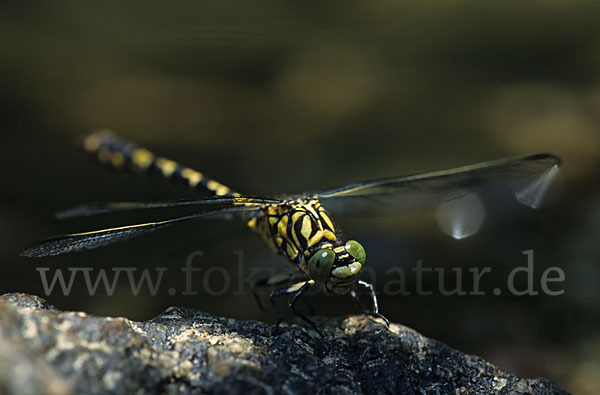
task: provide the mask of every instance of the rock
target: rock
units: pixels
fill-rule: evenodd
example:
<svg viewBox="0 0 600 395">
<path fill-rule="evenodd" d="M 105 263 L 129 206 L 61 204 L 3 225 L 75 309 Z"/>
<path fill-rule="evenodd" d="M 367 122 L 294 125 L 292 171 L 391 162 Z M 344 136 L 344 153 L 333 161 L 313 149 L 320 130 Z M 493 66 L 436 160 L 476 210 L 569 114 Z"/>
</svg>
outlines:
<svg viewBox="0 0 600 395">
<path fill-rule="evenodd" d="M 352 316 L 342 319 L 317 319 L 325 335 L 322 339 L 314 330 L 295 324 L 282 324 L 280 328 L 259 322 L 227 319 L 188 309 L 172 308 L 147 322 L 136 322 L 123 318 L 95 317 L 79 312 L 63 312 L 49 305 L 41 298 L 24 294 L 5 294 L 0 297 L 0 393 L 39 394 L 90 393 L 329 393 L 333 394 L 380 393 L 417 393 L 464 394 L 475 393 L 530 394 L 567 393 L 545 379 L 523 379 L 502 371 L 478 357 L 461 353 L 437 341 L 426 338 L 409 328 L 396 324 L 387 329 L 379 322 L 363 316 Z"/>
</svg>

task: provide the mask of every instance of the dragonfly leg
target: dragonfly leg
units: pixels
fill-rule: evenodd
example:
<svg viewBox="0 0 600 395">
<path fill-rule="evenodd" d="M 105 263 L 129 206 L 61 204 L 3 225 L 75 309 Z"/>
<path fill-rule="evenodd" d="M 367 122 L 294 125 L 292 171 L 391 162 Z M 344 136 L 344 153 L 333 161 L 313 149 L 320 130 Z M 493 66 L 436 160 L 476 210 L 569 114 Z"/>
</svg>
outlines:
<svg viewBox="0 0 600 395">
<path fill-rule="evenodd" d="M 379 308 L 377 299 L 373 285 L 367 282 L 358 279 L 357 284 L 368 289 L 371 300 L 373 308 L 371 309 L 366 308 L 364 304 L 361 299 L 360 299 L 356 290 L 351 290 L 350 294 L 352 298 L 363 313 L 377 318 L 381 318 L 389 329 L 390 324 L 388 319 L 379 312 Z"/>
<path fill-rule="evenodd" d="M 303 281 L 293 284 L 286 288 L 274 291 L 271 294 L 271 303 L 278 317 L 277 326 L 281 323 L 282 319 L 281 313 L 277 307 L 275 300 L 276 297 L 286 295 L 292 295 L 288 303 L 289 306 L 294 313 L 312 327 L 322 337 L 324 337 L 323 333 L 318 328 L 314 322 L 307 317 L 300 311 L 295 306 L 300 297 L 304 295 L 307 290 L 315 284 L 315 280 L 310 280 L 306 281 Z"/>
<path fill-rule="evenodd" d="M 285 272 L 287 273 L 280 273 L 273 276 L 265 277 L 258 280 L 253 284 L 252 290 L 255 300 L 261 312 L 259 319 L 261 322 L 265 317 L 267 310 L 261 300 L 258 290 L 264 288 L 268 288 L 279 285 L 287 283 L 288 284 L 294 282 L 294 278 L 298 275 L 295 273 Z"/>
<path fill-rule="evenodd" d="M 358 295 L 357 291 L 355 290 L 351 290 L 350 292 L 350 296 L 351 296 L 353 301 L 358 308 L 361 312 L 366 313 L 369 311 L 365 306 L 363 302 Z"/>
<path fill-rule="evenodd" d="M 315 284 L 314 280 L 308 280 L 305 284 L 301 289 L 290 298 L 289 302 L 289 306 L 293 312 L 307 323 L 312 326 L 319 335 L 324 338 L 323 334 L 316 325 L 313 321 L 308 318 L 298 310 L 296 309 L 295 305 L 297 301 L 309 288 Z M 306 301 L 306 296 L 305 299 Z"/>
<path fill-rule="evenodd" d="M 252 292 L 256 302 L 260 310 L 260 315 L 258 319 L 258 321 L 263 321 L 266 315 L 267 311 L 259 296 L 257 290 L 258 285 L 258 280 L 254 285 L 252 289 Z"/>
</svg>

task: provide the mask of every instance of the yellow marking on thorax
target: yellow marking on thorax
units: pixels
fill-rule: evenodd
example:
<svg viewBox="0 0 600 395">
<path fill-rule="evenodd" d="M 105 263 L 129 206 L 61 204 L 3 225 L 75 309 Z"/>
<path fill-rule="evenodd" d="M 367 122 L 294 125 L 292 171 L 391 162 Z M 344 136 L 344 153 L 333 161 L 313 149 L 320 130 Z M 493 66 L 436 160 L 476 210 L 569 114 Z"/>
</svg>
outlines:
<svg viewBox="0 0 600 395">
<path fill-rule="evenodd" d="M 154 156 L 151 152 L 143 148 L 138 148 L 133 152 L 132 157 L 132 161 L 135 166 L 142 170 L 144 170 L 149 167 L 153 160 Z"/>
<path fill-rule="evenodd" d="M 300 212 L 295 212 L 292 216 L 292 227 L 294 230 L 295 226 L 295 225 L 299 219 L 301 217 L 306 214 L 304 212 L 298 211 Z M 292 236 L 295 245 L 300 246 L 300 244 L 296 231 L 292 231 Z"/>
<path fill-rule="evenodd" d="M 312 202 L 310 203 L 303 206 L 303 207 L 312 214 L 315 219 L 318 219 L 319 217 L 317 213 L 312 206 L 311 203 L 314 203 Z"/>
<path fill-rule="evenodd" d="M 277 230 L 280 235 L 285 238 L 288 238 L 287 232 L 288 222 L 288 216 L 283 216 L 279 222 L 278 225 Z"/>
<path fill-rule="evenodd" d="M 340 246 L 333 249 L 333 251 L 337 254 L 341 253 L 341 252 L 345 251 L 345 246 Z"/>
<path fill-rule="evenodd" d="M 334 233 L 327 229 L 325 230 L 323 230 L 323 236 L 328 239 L 334 241 L 338 240 L 337 239 Z"/>
<path fill-rule="evenodd" d="M 170 177 L 175 171 L 177 167 L 177 163 L 171 160 L 165 158 L 159 157 L 156 161 L 156 166 L 161 170 L 162 174 L 166 177 Z"/>
<path fill-rule="evenodd" d="M 303 209 L 304 209 L 312 215 L 316 217 L 316 213 L 314 210 L 313 205 L 312 207 L 313 202 L 306 202 L 301 205 Z"/>
<path fill-rule="evenodd" d="M 288 243 L 287 246 L 287 253 L 289 258 L 293 260 L 294 258 L 295 260 L 298 255 L 298 251 L 297 250 L 292 244 Z"/>
<path fill-rule="evenodd" d="M 182 170 L 181 175 L 184 179 L 186 179 L 191 187 L 196 187 L 200 181 L 201 181 L 204 176 L 203 174 L 195 170 L 188 168 L 186 168 Z"/>
<path fill-rule="evenodd" d="M 307 240 L 307 243 L 308 247 L 311 247 L 316 244 L 323 238 L 324 234 L 323 235 L 323 230 L 318 230 L 313 237 Z"/>
<path fill-rule="evenodd" d="M 324 237 L 329 240 L 336 241 L 336 239 L 335 234 L 328 230 L 318 230 L 308 241 L 308 247 L 311 247 L 321 241 Z"/>
<path fill-rule="evenodd" d="M 305 215 L 305 212 L 300 211 L 296 211 L 292 216 L 292 222 L 295 224 L 301 216 Z"/>
<path fill-rule="evenodd" d="M 253 229 L 256 229 L 257 219 L 258 218 L 254 217 L 247 222 L 247 226 L 248 226 Z"/>
<path fill-rule="evenodd" d="M 333 231 L 335 230 L 335 228 L 332 221 L 324 209 L 320 208 L 319 211 L 321 217 L 328 227 Z"/>
<path fill-rule="evenodd" d="M 302 224 L 300 233 L 307 241 L 309 238 L 313 228 L 311 219 L 309 215 L 306 215 L 303 217 Z"/>
</svg>

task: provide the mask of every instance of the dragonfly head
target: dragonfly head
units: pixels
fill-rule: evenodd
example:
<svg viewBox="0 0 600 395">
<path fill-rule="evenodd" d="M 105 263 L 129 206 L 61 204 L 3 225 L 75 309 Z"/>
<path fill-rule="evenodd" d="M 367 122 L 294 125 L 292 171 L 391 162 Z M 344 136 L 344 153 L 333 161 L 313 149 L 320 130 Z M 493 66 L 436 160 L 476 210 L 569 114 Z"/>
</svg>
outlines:
<svg viewBox="0 0 600 395">
<path fill-rule="evenodd" d="M 339 294 L 345 294 L 350 290 L 357 279 L 359 273 L 365 263 L 366 257 L 365 251 L 361 244 L 353 240 L 349 240 L 343 245 L 332 248 L 323 248 L 316 251 L 310 259 L 308 263 L 308 268 L 311 278 L 315 280 L 324 282 L 327 290 L 328 291 Z"/>
</svg>

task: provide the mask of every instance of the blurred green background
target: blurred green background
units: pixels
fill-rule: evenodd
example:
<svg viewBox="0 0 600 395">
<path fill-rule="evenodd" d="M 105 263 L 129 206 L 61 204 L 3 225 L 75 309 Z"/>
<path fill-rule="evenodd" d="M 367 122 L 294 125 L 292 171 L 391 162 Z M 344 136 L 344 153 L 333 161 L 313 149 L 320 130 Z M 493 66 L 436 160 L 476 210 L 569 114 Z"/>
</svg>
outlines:
<svg viewBox="0 0 600 395">
<path fill-rule="evenodd" d="M 146 320 L 171 305 L 187 306 L 238 319 L 256 319 L 259 312 L 250 296 L 232 287 L 220 297 L 205 293 L 201 278 L 193 285 L 199 296 L 181 296 L 184 280 L 179 271 L 192 251 L 204 250 L 195 267 L 223 267 L 238 284 L 235 250 L 243 249 L 245 275 L 261 268 L 285 268 L 285 264 L 239 222 L 215 221 L 187 224 L 99 250 L 39 260 L 18 257 L 20 249 L 50 235 L 114 226 L 164 215 L 156 212 L 56 221 L 52 212 L 88 201 L 117 200 L 159 200 L 193 196 L 192 192 L 162 180 L 107 171 L 85 159 L 76 148 L 77 136 L 97 128 L 110 128 L 158 153 L 198 169 L 237 190 L 260 196 L 335 187 L 354 181 L 444 169 L 491 159 L 546 151 L 563 157 L 562 193 L 552 206 L 537 211 L 515 208 L 514 215 L 491 215 L 481 232 L 468 240 L 454 241 L 441 233 L 430 216 L 409 214 L 396 218 L 338 219 L 347 234 L 364 243 L 380 292 L 387 279 L 385 272 L 398 265 L 408 272 L 421 258 L 425 267 L 492 267 L 493 274 L 482 287 L 488 291 L 502 285 L 511 269 L 527 262 L 521 251 L 534 249 L 536 282 L 547 267 L 560 266 L 566 274 L 562 296 L 418 296 L 380 295 L 382 310 L 388 317 L 461 350 L 484 357 L 506 370 L 526 377 L 545 376 L 575 393 L 600 392 L 600 264 L 600 4 L 594 1 L 506 2 L 331 2 L 324 4 L 255 1 L 201 3 L 131 2 L 127 5 L 68 2 L 1 5 L 0 12 L 0 156 L 4 170 L 0 203 L 0 292 L 36 293 L 60 308 Z M 127 281 L 120 281 L 113 297 L 102 290 L 90 297 L 83 281 L 75 281 L 71 295 L 44 294 L 37 267 L 150 268 L 169 267 L 158 295 L 132 294 Z M 356 312 L 350 299 L 314 295 L 318 314 L 339 315 Z M 415 290 L 409 275 L 406 289 Z M 175 296 L 167 293 L 169 286 L 178 290 Z"/>
</svg>

